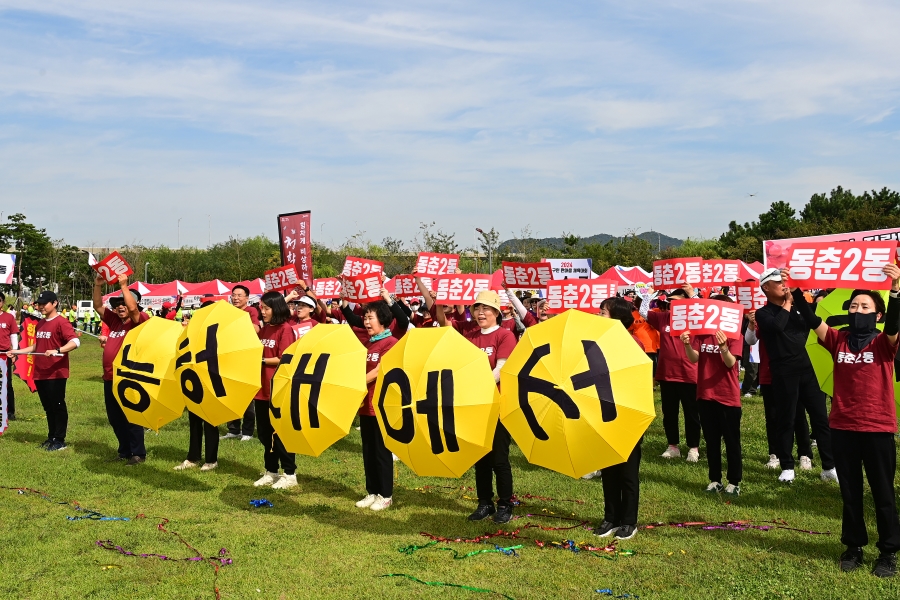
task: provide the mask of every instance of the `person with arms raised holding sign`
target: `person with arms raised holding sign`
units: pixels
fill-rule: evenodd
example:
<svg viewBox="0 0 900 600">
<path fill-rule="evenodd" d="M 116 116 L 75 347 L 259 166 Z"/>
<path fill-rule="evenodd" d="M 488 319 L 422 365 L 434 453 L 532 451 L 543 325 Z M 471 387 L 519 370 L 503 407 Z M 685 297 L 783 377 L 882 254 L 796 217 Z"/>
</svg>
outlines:
<svg viewBox="0 0 900 600">
<path fill-rule="evenodd" d="M 813 436 L 816 440 L 822 463 L 821 480 L 838 480 L 832 448 L 830 429 L 828 423 L 825 395 L 821 390 L 806 348 L 810 328 L 794 304 L 791 293 L 784 282 L 788 272 L 773 268 L 762 272 L 760 279 L 760 286 L 768 301 L 766 305 L 756 311 L 755 315 L 759 330 L 758 335 L 768 355 L 776 409 L 778 456 L 782 470 L 778 481 L 790 483 L 795 479 L 794 462 L 792 451 L 798 402 L 802 404 L 809 416 Z"/>
<path fill-rule="evenodd" d="M 248 441 L 252 439 L 256 423 L 255 410 L 255 403 L 251 402 L 244 414 L 242 419 L 238 419 L 227 422 L 228 433 L 221 437 L 221 439 L 239 439 L 242 441 Z M 233 306 L 248 313 L 254 328 L 257 333 L 261 331 L 261 327 L 256 309 L 249 306 L 250 290 L 245 286 L 238 284 L 233 287 L 231 298 Z"/>
<path fill-rule="evenodd" d="M 4 309 L 5 296 L 0 292 L 0 353 L 5 353 L 14 350 L 18 347 L 19 327 L 14 314 Z M 7 361 L 7 416 L 9 421 L 16 421 L 15 410 L 15 400 L 13 384 L 13 370 L 14 360 L 4 355 L 2 359 Z"/>
<path fill-rule="evenodd" d="M 107 416 L 118 442 L 117 456 L 112 461 L 126 460 L 129 467 L 145 462 L 144 427 L 129 423 L 121 406 L 113 393 L 113 362 L 118 354 L 127 333 L 150 317 L 139 310 L 140 293 L 128 289 L 128 275 L 121 275 L 118 279 L 121 295 L 110 298 L 109 303 L 112 310 L 106 310 L 103 304 L 102 295 L 103 286 L 107 280 L 99 274 L 95 279 L 92 297 L 94 310 L 108 329 L 107 339 L 103 349 L 103 372 L 104 394 Z"/>
<path fill-rule="evenodd" d="M 886 311 L 882 295 L 875 291 L 853 290 L 849 307 L 849 326 L 841 331 L 830 328 L 814 311 L 799 288 L 792 289 L 793 304 L 834 360 L 832 405 L 829 422 L 843 504 L 842 541 L 848 548 L 839 558 L 842 571 L 852 571 L 863 565 L 863 547 L 869 543 L 864 516 L 863 467 L 872 493 L 879 539 L 875 546 L 881 551 L 871 573 L 880 577 L 894 577 L 897 569 L 896 553 L 900 550 L 900 529 L 894 487 L 896 468 L 896 406 L 894 396 L 894 361 L 897 353 L 900 330 L 900 268 L 893 264 L 884 266 L 884 273 L 893 281 Z M 884 315 L 884 330 L 880 333 L 875 326 Z M 787 273 L 783 271 L 781 275 L 786 280 Z"/>
<path fill-rule="evenodd" d="M 742 412 L 739 382 L 739 362 L 743 346 L 741 337 L 729 338 L 720 330 L 713 335 L 701 335 L 693 337 L 687 330 L 680 335 L 687 358 L 698 366 L 697 379 L 697 405 L 707 449 L 709 483 L 706 492 L 721 492 L 732 495 L 739 495 L 742 478 L 742 455 L 740 431 Z M 722 486 L 722 448 L 723 439 L 726 451 L 728 485 Z M 715 295 L 710 299 L 725 302 L 732 302 L 728 296 Z"/>
<path fill-rule="evenodd" d="M 80 346 L 80 341 L 70 323 L 62 318 L 57 311 L 58 303 L 57 295 L 50 291 L 42 291 L 35 303 L 44 317 L 36 326 L 35 344 L 29 347 L 8 351 L 7 356 L 11 358 L 18 354 L 36 353 L 34 367 L 34 380 L 41 403 L 46 413 L 48 426 L 48 439 L 40 445 L 48 451 L 62 450 L 66 448 L 65 439 L 67 431 L 68 413 L 65 399 L 67 380 L 69 376 L 69 363 L 68 352 L 73 351 Z"/>
</svg>

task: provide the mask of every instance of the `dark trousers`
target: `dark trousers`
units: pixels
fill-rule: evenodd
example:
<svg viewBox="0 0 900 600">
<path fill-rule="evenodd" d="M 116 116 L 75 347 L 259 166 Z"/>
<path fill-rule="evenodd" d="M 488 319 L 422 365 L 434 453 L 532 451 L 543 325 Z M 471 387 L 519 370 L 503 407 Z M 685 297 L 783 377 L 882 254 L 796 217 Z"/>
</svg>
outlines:
<svg viewBox="0 0 900 600">
<path fill-rule="evenodd" d="M 512 506 L 511 500 L 513 493 L 513 481 L 511 467 L 509 460 L 509 448 L 511 440 L 510 434 L 502 424 L 498 422 L 493 441 L 492 450 L 475 463 L 476 492 L 478 497 L 479 505 L 493 505 L 494 491 L 493 484 L 494 476 L 496 476 L 498 506 Z"/>
<path fill-rule="evenodd" d="M 48 439 L 53 439 L 61 442 L 65 441 L 67 431 L 68 415 L 65 399 L 67 379 L 35 380 L 36 390 L 47 417 L 48 429 Z"/>
<path fill-rule="evenodd" d="M 236 419 L 227 423 L 227 429 L 230 434 L 239 434 L 247 436 L 253 436 L 256 418 L 255 415 L 255 401 L 250 403 L 244 414 L 242 419 Z"/>
<path fill-rule="evenodd" d="M 721 447 L 724 439 L 727 462 L 727 479 L 730 484 L 739 485 L 742 480 L 742 455 L 740 431 L 742 408 L 727 406 L 714 401 L 704 400 L 699 400 L 698 405 L 705 442 L 709 470 L 708 475 L 711 482 L 722 482 L 722 451 Z"/>
<path fill-rule="evenodd" d="M 367 494 L 381 495 L 384 499 L 392 497 L 393 487 L 393 460 L 392 453 L 386 448 L 376 417 L 372 416 L 360 415 L 360 430 L 362 441 L 362 452 Z"/>
<path fill-rule="evenodd" d="M 256 404 L 254 412 L 256 416 L 258 437 L 264 447 L 264 464 L 267 472 L 275 473 L 279 472 L 279 466 L 283 469 L 285 475 L 295 475 L 296 469 L 295 454 L 286 450 L 281 439 L 276 436 L 271 420 L 271 402 L 267 400 L 254 400 L 252 404 Z"/>
<path fill-rule="evenodd" d="M 104 391 L 106 411 L 109 422 L 118 441 L 118 456 L 125 458 L 135 456 L 146 457 L 146 452 L 144 441 L 144 427 L 129 422 L 121 406 L 116 399 L 113 393 L 113 381 L 104 379 Z"/>
<path fill-rule="evenodd" d="M 763 400 L 768 453 L 778 455 L 778 432 L 774 394 L 771 384 L 760 384 L 760 390 Z M 810 432 L 805 410 L 802 404 L 798 402 L 794 425 L 794 435 L 799 456 L 807 456 L 812 458 L 812 450 L 810 440 Z"/>
<path fill-rule="evenodd" d="M 605 506 L 604 519 L 616 526 L 637 524 L 637 515 L 639 502 L 640 484 L 639 472 L 640 470 L 642 437 L 637 443 L 626 462 L 604 468 L 602 472 L 602 482 Z"/>
<path fill-rule="evenodd" d="M 14 359 L 4 358 L 7 362 L 7 414 L 9 418 L 15 416 L 15 396 L 13 384 L 13 366 L 15 362 Z"/>
<path fill-rule="evenodd" d="M 823 470 L 833 469 L 835 465 L 834 457 L 832 453 L 830 428 L 828 422 L 825 395 L 821 390 L 813 369 L 809 368 L 797 373 L 772 373 L 772 383 L 775 399 L 775 412 L 778 449 L 777 455 L 784 470 L 794 469 L 794 459 L 792 453 L 793 441 L 798 404 L 802 406 L 809 415 L 813 437 L 817 440 Z"/>
<path fill-rule="evenodd" d="M 664 430 L 669 445 L 677 446 L 680 442 L 679 427 L 679 406 L 683 410 L 685 418 L 685 429 L 686 441 L 690 449 L 699 447 L 701 432 L 701 424 L 697 406 L 698 402 L 696 398 L 696 384 L 681 382 L 660 381 L 661 404 Z"/>
<path fill-rule="evenodd" d="M 205 463 L 216 463 L 217 459 L 219 442 L 219 435 L 218 428 L 213 426 L 205 421 L 200 417 L 189 411 L 188 413 L 189 423 L 189 448 L 187 460 L 195 463 L 200 461 L 203 442 L 205 437 Z"/>
<path fill-rule="evenodd" d="M 741 394 L 754 393 L 759 384 L 759 379 L 758 375 L 759 369 L 759 364 L 747 361 L 744 364 L 744 375 L 741 387 Z"/>
<path fill-rule="evenodd" d="M 831 433 L 840 488 L 843 501 L 842 543 L 851 547 L 860 547 L 868 545 L 868 537 L 863 514 L 864 503 L 863 490 L 863 467 L 873 496 L 878 537 L 877 548 L 883 553 L 894 553 L 900 550 L 900 528 L 894 490 L 894 483 L 896 467 L 896 449 L 893 432 L 861 432 L 832 429 Z"/>
</svg>

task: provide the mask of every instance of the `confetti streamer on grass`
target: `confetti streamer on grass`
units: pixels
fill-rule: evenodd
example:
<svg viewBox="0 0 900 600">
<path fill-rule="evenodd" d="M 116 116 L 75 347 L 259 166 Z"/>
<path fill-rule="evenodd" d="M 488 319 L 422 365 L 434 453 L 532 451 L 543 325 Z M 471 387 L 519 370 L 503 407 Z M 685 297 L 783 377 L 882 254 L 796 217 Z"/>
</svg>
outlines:
<svg viewBox="0 0 900 600">
<path fill-rule="evenodd" d="M 624 593 L 620 595 L 616 595 L 610 588 L 605 588 L 603 589 L 596 589 L 595 592 L 599 594 L 604 595 L 612 596 L 617 599 L 628 599 L 632 598 L 637 599 L 641 596 L 627 593 Z"/>
<path fill-rule="evenodd" d="M 771 521 L 738 520 L 716 523 L 704 522 L 700 521 L 690 522 L 662 523 L 663 522 L 649 524 L 642 526 L 641 529 L 652 529 L 664 527 L 689 528 L 697 528 L 705 530 L 719 530 L 742 531 L 751 530 L 768 531 L 772 529 L 780 529 L 794 531 L 811 535 L 831 535 L 831 531 L 825 532 L 806 530 L 792 527 L 783 519 L 775 519 Z"/>
<path fill-rule="evenodd" d="M 438 586 L 459 588 L 474 592 L 494 594 L 499 596 L 508 600 L 515 600 L 512 597 L 497 591 L 471 586 L 436 581 L 432 582 L 422 580 L 407 574 L 385 574 L 377 576 L 380 578 L 391 577 L 402 577 L 421 584 L 429 586 Z"/>
<path fill-rule="evenodd" d="M 493 553 L 501 553 L 507 556 L 518 557 L 516 550 L 521 549 L 523 545 L 519 545 L 504 547 L 497 545 L 491 548 L 473 551 L 465 554 L 461 554 L 453 548 L 445 547 L 438 548 L 433 546 L 441 542 L 433 541 L 420 546 L 416 545 L 412 545 L 401 547 L 398 551 L 403 554 L 410 555 L 419 550 L 430 549 L 452 552 L 454 560 L 459 560 L 482 554 Z"/>
<path fill-rule="evenodd" d="M 272 502 L 266 499 L 255 499 L 249 501 L 249 504 L 257 508 L 271 508 L 274 506 Z"/>
<path fill-rule="evenodd" d="M 82 507 L 77 501 L 58 501 L 43 492 L 31 488 L 23 487 L 14 487 L 0 486 L 4 489 L 15 491 L 20 495 L 35 495 L 52 504 L 71 506 L 77 511 L 83 514 L 72 516 L 66 516 L 67 520 L 72 521 L 88 520 L 105 521 L 129 521 L 129 517 L 116 517 L 108 516 L 96 511 Z"/>
</svg>

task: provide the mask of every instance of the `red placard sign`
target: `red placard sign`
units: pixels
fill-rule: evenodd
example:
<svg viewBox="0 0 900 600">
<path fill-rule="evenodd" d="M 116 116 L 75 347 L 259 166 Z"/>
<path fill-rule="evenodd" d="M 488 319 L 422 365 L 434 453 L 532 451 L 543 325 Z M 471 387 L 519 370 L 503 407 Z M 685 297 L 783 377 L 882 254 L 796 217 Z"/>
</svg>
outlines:
<svg viewBox="0 0 900 600">
<path fill-rule="evenodd" d="M 14 366 L 14 372 L 27 386 L 33 394 L 36 390 L 36 386 L 34 378 L 34 362 L 35 356 L 22 354 L 17 356 Z M 36 327 L 39 321 L 33 317 L 29 316 L 25 316 L 21 326 L 21 339 L 19 347 L 24 348 L 32 346 L 36 343 Z M 8 373 L 8 377 L 12 377 L 12 373 Z"/>
<path fill-rule="evenodd" d="M 600 306 L 603 300 L 615 296 L 618 283 L 614 280 L 602 279 L 582 280 L 571 279 L 567 280 L 552 280 L 547 283 L 547 303 L 546 312 L 553 314 L 558 314 L 570 309 L 574 309 L 595 314 L 599 313 Z"/>
<path fill-rule="evenodd" d="M 265 288 L 267 290 L 285 291 L 283 290 L 291 289 L 299 284 L 299 280 L 296 269 L 294 265 L 287 265 L 274 269 L 264 272 Z"/>
<path fill-rule="evenodd" d="M 392 279 L 394 287 L 392 292 L 395 296 L 402 297 L 416 297 L 422 295 L 415 281 L 416 275 L 397 275 Z M 422 277 L 422 280 L 427 289 L 431 289 L 432 278 Z"/>
<path fill-rule="evenodd" d="M 464 305 L 473 303 L 478 293 L 490 289 L 491 276 L 486 274 L 456 274 L 435 277 L 432 281 L 432 289 L 436 294 L 435 303 L 439 305 Z"/>
<path fill-rule="evenodd" d="M 746 310 L 756 310 L 763 307 L 767 303 L 767 299 L 761 289 L 758 282 L 753 281 L 749 282 L 743 282 L 735 284 L 734 288 L 737 300 Z"/>
<path fill-rule="evenodd" d="M 342 288 L 341 281 L 336 278 L 321 278 L 313 281 L 312 289 L 318 299 L 334 299 L 340 297 L 340 293 Z"/>
<path fill-rule="evenodd" d="M 421 252 L 418 256 L 414 274 L 421 275 L 438 276 L 442 275 L 455 274 L 458 269 L 459 259 L 459 254 L 444 254 Z"/>
<path fill-rule="evenodd" d="M 278 215 L 279 231 L 279 240 L 283 265 L 294 265 L 301 278 L 307 282 L 312 281 L 312 264 L 310 228 L 311 214 L 309 210 L 300 212 Z"/>
<path fill-rule="evenodd" d="M 342 275 L 346 277 L 354 277 L 360 275 L 367 275 L 373 273 L 383 273 L 384 266 L 382 262 L 349 256 L 345 260 Z"/>
<path fill-rule="evenodd" d="M 797 242 L 791 246 L 786 265 L 790 274 L 790 285 L 806 288 L 861 288 L 879 290 L 891 289 L 892 280 L 881 271 L 886 264 L 895 263 L 897 258 L 897 241 L 885 241 L 855 242 L 827 242 L 809 243 Z"/>
<path fill-rule="evenodd" d="M 546 288 L 547 282 L 553 279 L 553 274 L 551 265 L 547 263 L 524 263 L 502 262 L 503 281 L 508 288 L 529 289 L 541 289 Z"/>
<path fill-rule="evenodd" d="M 689 283 L 693 285 L 700 284 L 703 278 L 702 267 L 704 260 L 698 257 L 662 260 L 653 262 L 654 289 L 671 289 L 680 286 L 685 283 Z"/>
<path fill-rule="evenodd" d="M 119 276 L 132 274 L 133 270 L 118 252 L 114 251 L 108 256 L 91 267 L 102 276 L 103 276 L 108 284 L 112 284 L 117 282 Z"/>
<path fill-rule="evenodd" d="M 734 260 L 704 260 L 701 265 L 701 284 L 706 286 L 709 285 L 715 286 L 732 285 L 740 281 L 741 273 L 741 268 L 740 261 Z"/>
<path fill-rule="evenodd" d="M 670 307 L 671 314 L 670 325 L 670 336 L 680 336 L 685 330 L 694 335 L 714 335 L 719 329 L 729 338 L 740 338 L 744 307 L 740 304 L 721 301 L 695 298 L 672 300 Z"/>
<path fill-rule="evenodd" d="M 346 291 L 348 300 L 359 303 L 367 303 L 381 299 L 382 279 L 380 271 L 375 273 L 363 274 L 344 278 L 344 290 Z"/>
</svg>

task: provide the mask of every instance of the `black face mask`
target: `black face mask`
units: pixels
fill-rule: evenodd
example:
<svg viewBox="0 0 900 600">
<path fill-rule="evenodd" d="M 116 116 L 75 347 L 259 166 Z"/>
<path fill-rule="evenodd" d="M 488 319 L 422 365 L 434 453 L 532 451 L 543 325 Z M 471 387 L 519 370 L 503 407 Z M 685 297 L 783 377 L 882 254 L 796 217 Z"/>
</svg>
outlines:
<svg viewBox="0 0 900 600">
<path fill-rule="evenodd" d="M 870 313 L 864 314 L 857 312 L 848 314 L 849 320 L 848 330 L 850 334 L 848 341 L 848 345 L 853 352 L 859 352 L 865 347 L 877 336 L 878 332 L 876 328 L 878 313 Z"/>
</svg>

